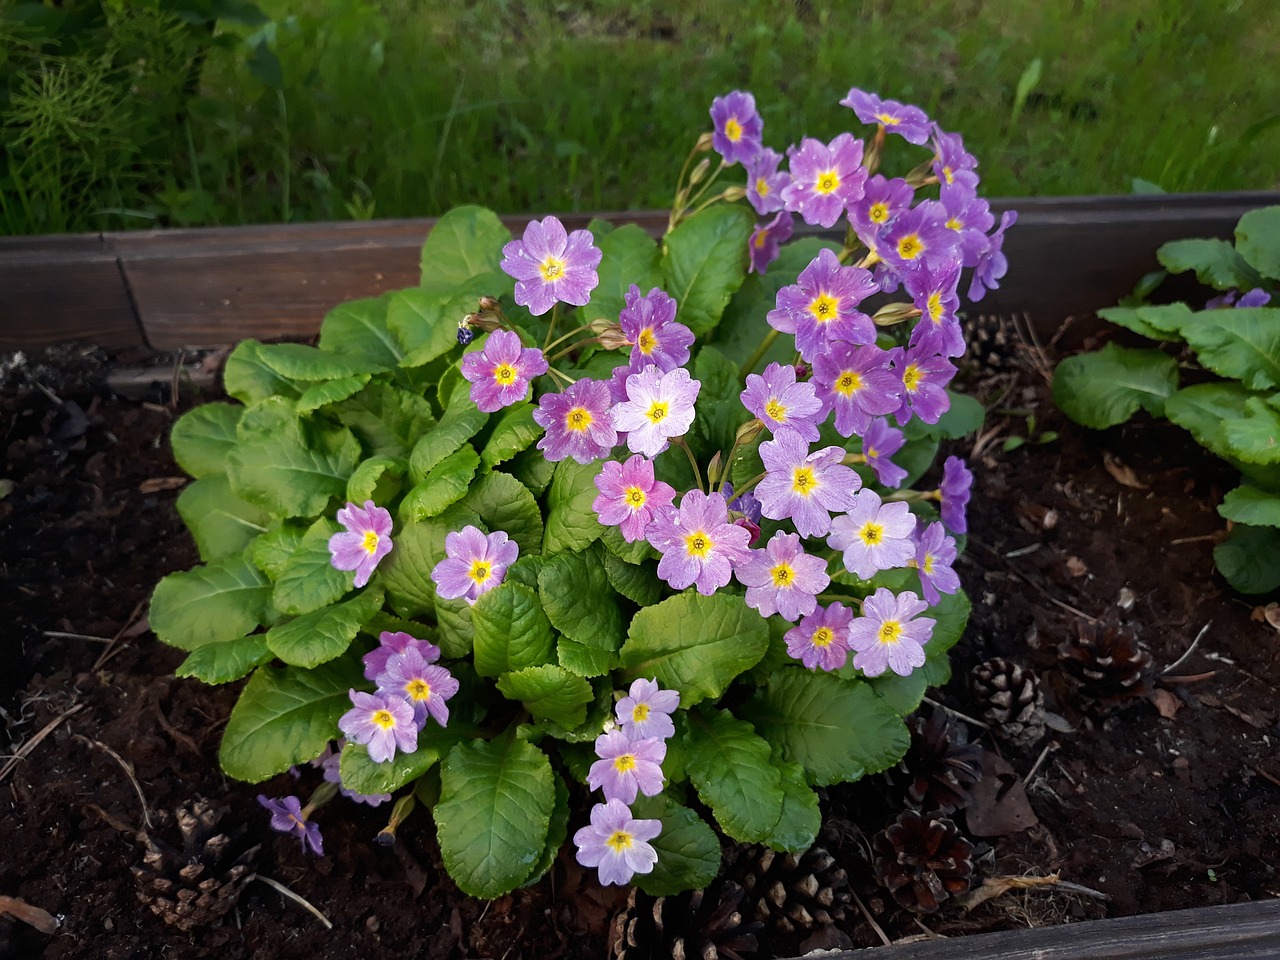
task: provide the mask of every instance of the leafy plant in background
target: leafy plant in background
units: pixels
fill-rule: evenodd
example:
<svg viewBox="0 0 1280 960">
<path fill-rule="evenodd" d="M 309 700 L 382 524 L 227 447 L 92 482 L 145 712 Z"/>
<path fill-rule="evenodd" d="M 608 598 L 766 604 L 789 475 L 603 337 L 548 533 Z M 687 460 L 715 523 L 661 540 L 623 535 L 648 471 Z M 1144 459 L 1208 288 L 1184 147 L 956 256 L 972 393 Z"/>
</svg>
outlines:
<svg viewBox="0 0 1280 960">
<path fill-rule="evenodd" d="M 1139 349 L 1111 342 L 1098 351 L 1068 357 L 1059 364 L 1054 377 L 1054 399 L 1074 421 L 1098 430 L 1125 422 L 1140 410 L 1185 427 L 1200 444 L 1241 472 L 1241 486 L 1227 493 L 1217 512 L 1231 523 L 1229 532 L 1213 551 L 1218 570 L 1237 591 L 1259 594 L 1280 587 L 1280 306 L 1271 306 L 1280 276 L 1280 206 L 1245 213 L 1235 229 L 1235 245 L 1219 239 L 1191 239 L 1168 242 L 1156 254 L 1165 271 L 1172 273 L 1194 272 L 1201 283 L 1218 291 L 1199 311 L 1184 302 L 1154 305 L 1144 301 L 1161 283 L 1164 272 L 1145 277 L 1129 304 L 1100 311 L 1098 315 L 1160 345 Z"/>
<path fill-rule="evenodd" d="M 573 792 L 601 790 L 603 798 L 572 834 L 578 858 L 608 884 L 632 879 L 657 895 L 708 884 L 720 867 L 718 834 L 794 852 L 809 848 L 821 823 L 815 787 L 857 779 L 895 764 L 910 742 L 903 720 L 949 672 L 947 652 L 960 636 L 970 608 L 952 568 L 972 478 L 958 457 L 948 458 L 939 485 L 911 489 L 932 465 L 941 440 L 977 429 L 982 406 L 946 389 L 964 345 L 955 311 L 962 268 L 971 268 L 974 299 L 1003 276 L 1002 233 L 977 190 L 976 160 L 918 110 L 853 90 L 843 103 L 876 131 L 866 143 L 845 132 L 828 143 L 806 138 L 784 158 L 765 146 L 752 97 L 736 91 L 713 104 L 714 132 L 702 135 L 683 168 L 666 236 L 598 221 L 571 233 L 549 216 L 514 239 L 493 212 L 466 206 L 443 216 L 425 241 L 420 286 L 340 306 L 324 319 L 317 347 L 244 341 L 227 359 L 225 389 L 239 404 L 213 403 L 186 414 L 173 428 L 174 456 L 195 479 L 177 501 L 205 562 L 156 586 L 149 621 L 161 640 L 190 652 L 178 674 L 221 684 L 249 676 L 225 729 L 219 760 L 230 776 L 256 783 L 308 762 L 324 767 L 326 781 L 310 800 L 260 798 L 276 827 L 321 850 L 313 812 L 339 790 L 370 804 L 396 799 L 389 831 L 419 803 L 431 808 L 446 869 L 466 893 L 491 898 L 541 878 L 570 834 Z M 902 177 L 878 174 L 891 133 L 933 151 Z M 843 242 L 791 237 L 794 212 L 813 225 L 846 224 Z M 716 185 L 742 163 L 747 182 Z M 870 296 L 901 291 L 871 313 Z"/>
</svg>

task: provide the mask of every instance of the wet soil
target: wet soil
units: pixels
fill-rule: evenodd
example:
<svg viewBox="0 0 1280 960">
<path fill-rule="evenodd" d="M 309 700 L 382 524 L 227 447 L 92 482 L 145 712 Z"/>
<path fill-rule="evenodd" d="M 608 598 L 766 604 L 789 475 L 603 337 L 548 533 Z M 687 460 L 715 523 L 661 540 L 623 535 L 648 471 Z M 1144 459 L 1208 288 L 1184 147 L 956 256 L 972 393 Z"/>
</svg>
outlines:
<svg viewBox="0 0 1280 960">
<path fill-rule="evenodd" d="M 389 811 L 346 805 L 322 811 L 326 857 L 305 856 L 296 839 L 270 832 L 256 794 L 308 793 L 319 780 L 313 770 L 255 787 L 230 781 L 217 768 L 216 748 L 238 686 L 211 687 L 172 676 L 182 656 L 146 632 L 145 602 L 158 577 L 196 562 L 193 546 L 173 508 L 182 481 L 165 442 L 177 414 L 214 394 L 141 376 L 125 398 L 103 384 L 121 362 L 91 349 L 64 348 L 17 362 L 6 356 L 0 378 L 0 424 L 5 454 L 0 478 L 14 482 L 0 502 L 0 893 L 56 917 L 54 934 L 0 914 L 0 958 L 233 958 L 599 957 L 608 950 L 610 918 L 624 903 L 563 855 L 544 882 L 489 904 L 461 896 L 442 869 L 428 817 L 410 817 L 390 847 L 372 843 Z M 969 736 L 1010 765 L 1000 790 L 1024 780 L 1034 826 L 1018 810 L 998 809 L 985 837 L 955 818 L 979 842 L 975 878 L 1055 873 L 1083 890 L 1043 887 L 915 918 L 874 887 L 863 859 L 864 842 L 895 816 L 880 779 L 826 793 L 824 841 L 846 870 L 877 930 L 859 908 L 817 940 L 761 933 L 759 956 L 789 956 L 808 946 L 868 945 L 930 932 L 946 935 L 1235 902 L 1280 896 L 1280 725 L 1280 632 L 1264 619 L 1264 598 L 1235 596 L 1213 570 L 1212 548 L 1224 525 L 1214 508 L 1235 478 L 1176 428 L 1144 419 L 1102 434 L 1083 431 L 1052 410 L 1041 364 L 1022 360 L 1003 372 L 974 376 L 974 389 L 1009 413 L 988 419 L 988 434 L 953 451 L 967 456 L 976 475 L 967 550 L 958 568 L 975 607 L 967 635 L 953 653 L 954 679 L 936 698 L 952 710 L 976 719 L 982 710 L 966 683 L 971 667 L 990 656 L 1004 656 L 1038 673 L 1053 725 L 1041 741 L 1018 747 L 973 724 Z M 220 876 L 238 861 L 242 878 L 222 888 L 236 903 L 224 916 L 179 929 L 138 898 L 157 878 L 144 862 L 146 835 L 182 850 L 177 811 L 199 800 L 210 803 L 216 821 L 194 847 Z M 1099 618 L 1132 628 L 1152 656 L 1152 692 L 1102 712 L 1058 668 L 1058 645 Z M 267 879 L 314 905 L 331 929 Z M 1030 442 L 1006 451 L 1005 440 L 1030 435 Z"/>
</svg>

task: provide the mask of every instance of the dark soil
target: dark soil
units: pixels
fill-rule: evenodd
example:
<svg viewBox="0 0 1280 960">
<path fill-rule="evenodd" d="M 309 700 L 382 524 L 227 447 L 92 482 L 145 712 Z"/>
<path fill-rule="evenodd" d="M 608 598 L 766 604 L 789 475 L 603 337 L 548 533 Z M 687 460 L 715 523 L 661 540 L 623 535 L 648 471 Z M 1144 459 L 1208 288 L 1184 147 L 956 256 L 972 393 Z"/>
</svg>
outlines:
<svg viewBox="0 0 1280 960">
<path fill-rule="evenodd" d="M 206 397 L 187 387 L 175 402 L 161 373 L 146 399 L 125 399 L 102 386 L 114 363 L 97 351 L 64 348 L 17 364 L 5 357 L 0 390 L 5 477 L 17 484 L 1 501 L 0 686 L 1 754 L 22 756 L 0 779 L 0 893 L 55 914 L 61 925 L 52 936 L 0 915 L 0 957 L 146 958 L 163 956 L 236 958 L 599 957 L 607 950 L 609 919 L 624 901 L 563 855 L 544 882 L 489 904 L 466 899 L 444 875 L 427 816 L 410 817 L 390 848 L 371 843 L 390 811 L 335 804 L 320 813 L 327 857 L 305 856 L 296 839 L 271 832 L 255 795 L 308 794 L 319 780 L 313 770 L 255 787 L 227 780 L 215 762 L 220 733 L 238 691 L 173 678 L 183 654 L 160 645 L 145 629 L 145 603 L 158 577 L 196 562 L 195 550 L 172 506 L 181 484 L 165 440 L 175 416 Z M 920 918 L 929 930 L 946 935 L 1235 902 L 1280 896 L 1280 763 L 1273 738 L 1280 736 L 1280 633 L 1261 616 L 1264 599 L 1236 597 L 1213 572 L 1212 547 L 1224 524 L 1213 509 L 1234 478 L 1175 427 L 1144 420 L 1100 435 L 1076 428 L 1053 410 L 1035 365 L 1023 362 L 1010 373 L 974 381 L 989 398 L 1036 414 L 1036 438 L 1055 430 L 1057 439 L 1004 451 L 1004 438 L 1028 435 L 1024 413 L 988 421 L 998 432 L 964 448 L 976 475 L 968 549 L 959 568 L 975 608 L 968 634 L 953 654 L 954 680 L 937 698 L 961 714 L 978 715 L 966 676 L 985 657 L 1004 655 L 1039 673 L 1055 723 L 1044 740 L 1019 749 L 974 726 L 971 737 L 1007 759 L 1039 823 L 999 822 L 979 844 L 981 877 L 1059 874 L 1093 893 L 1046 887 Z M 309 901 L 330 920 L 332 930 L 260 879 L 246 884 L 230 914 L 186 932 L 166 923 L 137 898 L 147 833 L 181 848 L 174 811 L 201 798 L 226 811 L 214 831 L 230 834 L 229 854 Z M 1154 691 L 1105 713 L 1083 698 L 1058 667 L 1057 645 L 1075 635 L 1082 620 L 1113 618 L 1136 630 L 1154 659 Z M 824 838 L 888 938 L 920 935 L 921 926 L 872 885 L 860 851 L 894 815 L 881 777 L 827 794 Z M 880 935 L 852 906 L 837 931 L 803 945 L 874 945 Z M 801 938 L 762 935 L 759 956 L 796 954 Z"/>
</svg>

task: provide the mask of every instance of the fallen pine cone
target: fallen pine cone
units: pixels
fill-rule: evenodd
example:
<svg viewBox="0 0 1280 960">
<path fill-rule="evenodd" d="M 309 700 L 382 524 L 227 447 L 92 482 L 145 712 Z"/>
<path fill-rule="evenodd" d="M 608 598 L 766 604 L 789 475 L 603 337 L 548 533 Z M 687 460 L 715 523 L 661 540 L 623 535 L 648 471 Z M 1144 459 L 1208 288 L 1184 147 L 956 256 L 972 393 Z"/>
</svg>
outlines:
<svg viewBox="0 0 1280 960">
<path fill-rule="evenodd" d="M 945 814 L 963 807 L 969 802 L 971 786 L 981 777 L 982 748 L 968 742 L 967 728 L 953 720 L 944 709 L 936 706 L 928 716 L 916 714 L 906 720 L 911 740 L 907 751 L 897 766 L 888 773 L 890 781 L 904 791 L 907 805 L 923 812 Z"/>
<path fill-rule="evenodd" d="M 1152 688 L 1152 657 L 1140 643 L 1134 631 L 1113 621 L 1081 621 L 1077 625 L 1077 636 L 1062 643 L 1058 649 L 1059 663 L 1066 674 L 1077 682 L 1080 695 L 1098 703 L 1104 710 L 1113 708 L 1135 698 L 1147 696 Z"/>
<path fill-rule="evenodd" d="M 971 687 L 977 700 L 983 707 L 982 717 L 990 723 L 995 733 L 1019 746 L 1028 746 L 1040 740 L 1045 734 L 1044 696 L 1035 673 L 1005 658 L 997 657 L 978 664 L 971 672 Z"/>
<path fill-rule="evenodd" d="M 780 853 L 763 846 L 747 848 L 729 873 L 740 883 L 753 904 L 753 916 L 764 924 L 783 933 L 805 933 L 844 919 L 846 906 L 852 900 L 846 872 L 824 847 L 816 846 L 802 854 Z"/>
<path fill-rule="evenodd" d="M 927 818 L 915 811 L 909 810 L 873 839 L 875 877 L 903 908 L 916 912 L 933 913 L 949 898 L 966 892 L 971 885 L 973 844 L 961 835 L 955 824 L 948 819 Z"/>
<path fill-rule="evenodd" d="M 626 910 L 615 917 L 611 926 L 611 955 L 614 960 L 738 960 L 757 950 L 756 932 L 763 925 L 758 921 L 745 921 L 741 912 L 744 891 L 737 883 L 721 881 L 704 890 L 688 891 L 672 896 L 654 898 L 634 888 L 630 892 Z"/>
</svg>

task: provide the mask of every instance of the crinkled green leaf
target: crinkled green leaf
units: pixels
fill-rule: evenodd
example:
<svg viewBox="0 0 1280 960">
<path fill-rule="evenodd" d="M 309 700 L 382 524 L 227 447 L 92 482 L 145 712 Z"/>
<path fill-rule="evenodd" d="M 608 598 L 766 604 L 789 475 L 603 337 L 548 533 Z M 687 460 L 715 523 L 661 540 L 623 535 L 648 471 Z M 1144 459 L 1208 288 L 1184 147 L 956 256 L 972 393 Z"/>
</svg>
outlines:
<svg viewBox="0 0 1280 960">
<path fill-rule="evenodd" d="M 1126 348 L 1109 342 L 1101 351 L 1068 357 L 1059 363 L 1054 374 L 1053 395 L 1055 402 L 1072 420 L 1094 429 L 1103 429 L 1124 422 L 1141 408 L 1155 416 L 1163 416 L 1165 399 L 1177 389 L 1177 364 L 1175 358 L 1155 350 Z"/>
<path fill-rule="evenodd" d="M 335 405 L 330 412 L 360 440 L 364 447 L 367 455 L 383 455 L 401 459 L 408 458 L 421 436 L 433 428 L 436 422 L 430 403 L 420 396 L 384 383 L 374 382 L 358 393 Z"/>
<path fill-rule="evenodd" d="M 344 495 L 347 481 L 359 460 L 360 448 L 354 436 L 344 428 L 328 428 L 318 424 L 303 424 L 297 417 L 284 422 L 277 431 L 240 442 L 228 455 L 228 474 L 234 492 L 243 499 L 258 504 L 274 514 L 289 517 L 313 517 L 324 511 L 330 500 Z"/>
<path fill-rule="evenodd" d="M 784 798 L 780 771 L 770 762 L 770 745 L 756 733 L 751 724 L 737 719 L 727 712 L 711 708 L 688 714 L 689 730 L 684 740 L 687 772 L 700 800 L 710 808 L 727 835 L 745 843 L 761 842 L 770 835 L 781 817 Z"/>
<path fill-rule="evenodd" d="M 508 408 L 499 415 L 481 453 L 482 462 L 489 467 L 505 462 L 527 448 L 539 438 L 543 431 L 533 420 L 534 405 L 528 401 Z"/>
<path fill-rule="evenodd" d="M 472 485 L 462 502 L 464 506 L 482 518 L 490 531 L 504 531 L 519 547 L 521 557 L 539 553 L 542 547 L 543 520 L 537 502 L 532 493 L 511 475 L 498 471 L 493 471 L 482 476 Z"/>
<path fill-rule="evenodd" d="M 501 674 L 551 662 L 554 645 L 554 637 L 550 623 L 535 592 L 522 584 L 505 582 L 481 595 L 471 610 L 476 671 L 482 676 L 496 677 Z"/>
<path fill-rule="evenodd" d="M 693 444 L 701 459 L 710 460 L 718 451 L 727 456 L 733 444 L 737 429 L 753 417 L 742 405 L 738 397 L 742 391 L 737 365 L 714 347 L 706 346 L 697 352 L 692 376 L 701 384 L 696 404 L 696 417 L 691 431 Z"/>
<path fill-rule="evenodd" d="M 469 524 L 479 524 L 479 518 L 458 507 L 453 507 L 439 517 L 396 527 L 392 534 L 393 549 L 378 565 L 378 573 L 392 604 L 402 616 L 412 617 L 435 609 L 436 588 L 431 576 L 433 569 L 445 556 L 444 542 L 448 533 L 456 531 Z"/>
<path fill-rule="evenodd" d="M 174 424 L 171 434 L 171 443 L 175 461 L 191 476 L 198 478 L 225 473 L 227 455 L 234 446 L 237 439 L 236 427 L 244 411 L 244 407 L 223 403 L 208 403 L 195 408 L 182 415 Z"/>
<path fill-rule="evenodd" d="M 1158 335 L 1155 339 L 1171 342 L 1180 342 L 1184 328 L 1195 321 L 1195 313 L 1183 301 L 1167 304 L 1138 306 L 1138 316 L 1141 322 L 1157 331 Z"/>
<path fill-rule="evenodd" d="M 1264 527 L 1236 524 L 1224 541 L 1214 548 L 1215 565 L 1235 590 L 1248 594 L 1268 593 L 1280 587 L 1280 531 L 1273 527 Z"/>
<path fill-rule="evenodd" d="M 398 512 L 400 522 L 405 523 L 415 522 L 438 515 L 467 494 L 480 461 L 479 456 L 471 445 L 464 443 L 462 447 L 455 451 L 435 465 L 427 476 L 406 493 Z"/>
<path fill-rule="evenodd" d="M 1257 464 L 1271 464 L 1280 463 L 1280 409 L 1258 397 L 1252 397 L 1246 400 L 1244 417 L 1225 422 L 1226 440 L 1232 455 L 1246 462 Z"/>
<path fill-rule="evenodd" d="M 177 677 L 190 677 L 198 679 L 207 684 L 216 685 L 234 681 L 248 675 L 255 668 L 271 660 L 273 655 L 267 647 L 264 634 L 254 634 L 231 640 L 205 644 L 190 653 L 174 672 Z"/>
<path fill-rule="evenodd" d="M 600 492 L 593 481 L 601 469 L 599 462 L 582 465 L 570 460 L 559 462 L 553 477 L 547 499 L 548 512 L 542 550 L 549 555 L 564 551 L 585 549 L 602 534 L 604 529 L 591 505 Z"/>
<path fill-rule="evenodd" d="M 536 496 L 541 496 L 550 484 L 556 468 L 556 463 L 547 460 L 542 451 L 535 448 L 529 448 L 519 454 L 512 460 L 507 469 Z"/>
<path fill-rule="evenodd" d="M 338 402 L 360 392 L 369 382 L 370 374 L 358 374 L 340 379 L 316 382 L 308 385 L 298 400 L 296 409 L 301 413 L 309 413 L 327 405 Z"/>
<path fill-rule="evenodd" d="M 1236 248 L 1245 261 L 1260 274 L 1273 280 L 1280 280 L 1280 206 L 1270 206 L 1250 211 L 1242 216 L 1235 230 Z"/>
<path fill-rule="evenodd" d="M 308 528 L 307 524 L 301 522 L 276 519 L 268 530 L 254 541 L 251 552 L 254 564 L 273 581 L 280 576 Z"/>
<path fill-rule="evenodd" d="M 446 293 L 475 277 L 490 274 L 501 276 L 500 266 L 503 246 L 511 240 L 510 232 L 493 212 L 478 206 L 459 206 L 450 210 L 439 219 L 426 238 L 421 255 L 421 286 L 432 292 Z M 497 296 L 505 291 L 495 290 L 493 295 Z"/>
<path fill-rule="evenodd" d="M 389 296 L 347 301 L 331 310 L 322 321 L 318 343 L 320 349 L 335 354 L 351 357 L 373 368 L 392 369 L 403 359 L 406 352 L 391 330 L 388 322 Z"/>
<path fill-rule="evenodd" d="M 363 460 L 352 474 L 347 483 L 346 496 L 347 501 L 361 504 L 371 499 L 378 503 L 389 503 L 400 493 L 401 479 L 407 468 L 405 461 L 392 457 L 379 455 Z"/>
<path fill-rule="evenodd" d="M 1218 508 L 1218 513 L 1225 518 L 1234 522 L 1256 526 L 1280 527 L 1280 493 L 1265 491 L 1249 485 L 1243 485 L 1228 492 Z"/>
<path fill-rule="evenodd" d="M 610 585 L 606 574 L 592 550 L 584 553 L 566 552 L 547 558 L 538 576 L 539 594 L 544 609 L 551 624 L 567 638 L 615 653 L 623 641 L 623 622 L 618 606 L 619 598 Z"/>
<path fill-rule="evenodd" d="M 342 529 L 336 522 L 326 517 L 321 517 L 309 528 L 288 559 L 278 571 L 272 597 L 274 607 L 281 613 L 295 616 L 317 610 L 342 598 L 353 586 L 354 572 L 334 569 L 328 547 L 329 539 Z"/>
<path fill-rule="evenodd" d="M 449 404 L 438 425 L 422 434 L 414 445 L 410 458 L 410 474 L 415 483 L 421 482 L 435 466 L 457 450 L 480 430 L 489 416 L 479 411 L 468 396 L 469 386 L 465 381 L 458 384 L 453 390 Z"/>
<path fill-rule="evenodd" d="M 588 704 L 594 700 L 594 693 L 588 681 L 558 665 L 544 664 L 502 674 L 497 681 L 497 688 L 507 699 L 521 701 L 536 720 L 547 719 L 570 730 L 584 723 Z"/>
<path fill-rule="evenodd" d="M 1219 290 L 1227 290 L 1234 287 L 1245 291 L 1259 284 L 1261 279 L 1255 271 L 1229 242 L 1214 238 L 1191 238 L 1166 242 L 1157 250 L 1157 258 L 1162 266 L 1171 273 L 1195 271 L 1198 281 Z"/>
<path fill-rule="evenodd" d="M 667 589 L 656 573 L 656 564 L 647 560 L 641 563 L 628 563 L 615 555 L 607 549 L 596 546 L 596 560 L 601 563 L 610 584 L 616 591 L 641 606 L 652 605 L 662 598 Z"/>
<path fill-rule="evenodd" d="M 800 854 L 806 851 L 813 845 L 822 822 L 818 796 L 808 784 L 802 767 L 795 763 L 776 764 L 781 775 L 781 785 L 783 792 L 782 814 L 765 842 L 774 849 Z"/>
<path fill-rule="evenodd" d="M 1169 420 L 1189 431 L 1197 442 L 1219 456 L 1231 456 L 1231 449 L 1226 439 L 1225 423 L 1245 416 L 1245 403 L 1255 395 L 1238 383 L 1224 382 L 1197 384 L 1180 389 L 1166 400 L 1165 412 Z"/>
<path fill-rule="evenodd" d="M 167 575 L 158 583 L 151 600 L 149 618 L 151 628 L 163 642 L 187 651 L 193 651 L 206 644 L 233 640 L 246 635 L 264 622 L 270 602 L 271 586 L 265 576 L 243 555 L 235 555 L 203 566 Z"/>
<path fill-rule="evenodd" d="M 1120 306 L 1098 309 L 1097 314 L 1099 318 L 1123 327 L 1150 339 L 1163 341 L 1170 339 L 1169 335 L 1141 319 L 1138 307 Z M 1175 335 L 1178 342 L 1182 339 Z"/>
<path fill-rule="evenodd" d="M 570 818 L 569 793 L 563 777 L 554 775 L 555 800 L 544 848 L 532 872 L 525 882 L 526 885 L 534 883 L 548 873 L 558 857 L 567 839 Z"/>
<path fill-rule="evenodd" d="M 603 255 L 598 269 L 599 283 L 593 291 L 587 312 L 592 319 L 600 317 L 615 320 L 625 305 L 625 295 L 632 284 L 638 285 L 641 295 L 646 295 L 654 287 L 662 287 L 662 275 L 659 268 L 660 254 L 657 242 L 642 228 L 634 224 L 625 224 L 595 240 Z"/>
<path fill-rule="evenodd" d="M 258 351 L 260 361 L 284 380 L 310 382 L 345 378 L 360 374 L 377 373 L 383 368 L 378 365 L 368 362 L 357 356 L 335 353 L 306 345 L 286 342 L 262 345 Z"/>
<path fill-rule="evenodd" d="M 665 236 L 661 268 L 665 281 L 662 288 L 677 301 L 677 320 L 690 328 L 696 336 L 703 337 L 716 328 L 731 298 L 746 278 L 748 261 L 747 243 L 754 224 L 754 217 L 750 209 L 742 205 L 714 205 L 689 218 Z"/>
<path fill-rule="evenodd" d="M 633 877 L 635 885 L 651 896 L 671 896 L 685 891 L 704 888 L 714 880 L 719 872 L 721 861 L 720 842 L 713 829 L 692 810 L 676 802 L 663 793 L 653 797 L 638 796 L 632 807 L 633 816 L 638 819 L 659 819 L 662 823 L 662 831 L 651 843 L 658 855 L 658 861 L 650 873 Z"/>
<path fill-rule="evenodd" d="M 369 586 L 350 600 L 327 606 L 272 627 L 266 635 L 267 645 L 278 658 L 291 665 L 306 668 L 311 668 L 339 657 L 348 649 L 363 624 L 381 608 L 385 596 L 380 588 Z"/>
<path fill-rule="evenodd" d="M 188 485 L 179 495 L 176 502 L 178 512 L 194 537 L 202 560 L 208 562 L 239 553 L 256 537 L 267 529 L 271 517 L 257 505 L 246 502 L 235 495 L 225 474 L 208 474 Z"/>
<path fill-rule="evenodd" d="M 272 396 L 280 396 L 295 399 L 301 395 L 301 387 L 279 374 L 263 360 L 261 353 L 265 345 L 254 339 L 245 339 L 234 348 L 224 364 L 224 386 L 227 394 L 247 405 L 260 401 Z"/>
<path fill-rule="evenodd" d="M 1265 390 L 1280 386 L 1280 309 L 1267 307 L 1201 311 L 1195 315 L 1196 322 L 1185 327 L 1182 334 L 1203 366 L 1221 376 L 1241 381 L 1248 389 Z"/>
<path fill-rule="evenodd" d="M 600 543 L 614 556 L 630 564 L 637 564 L 650 559 L 657 559 L 660 555 L 644 538 L 628 543 L 617 526 L 603 526 L 603 531 L 600 537 Z"/>
</svg>

